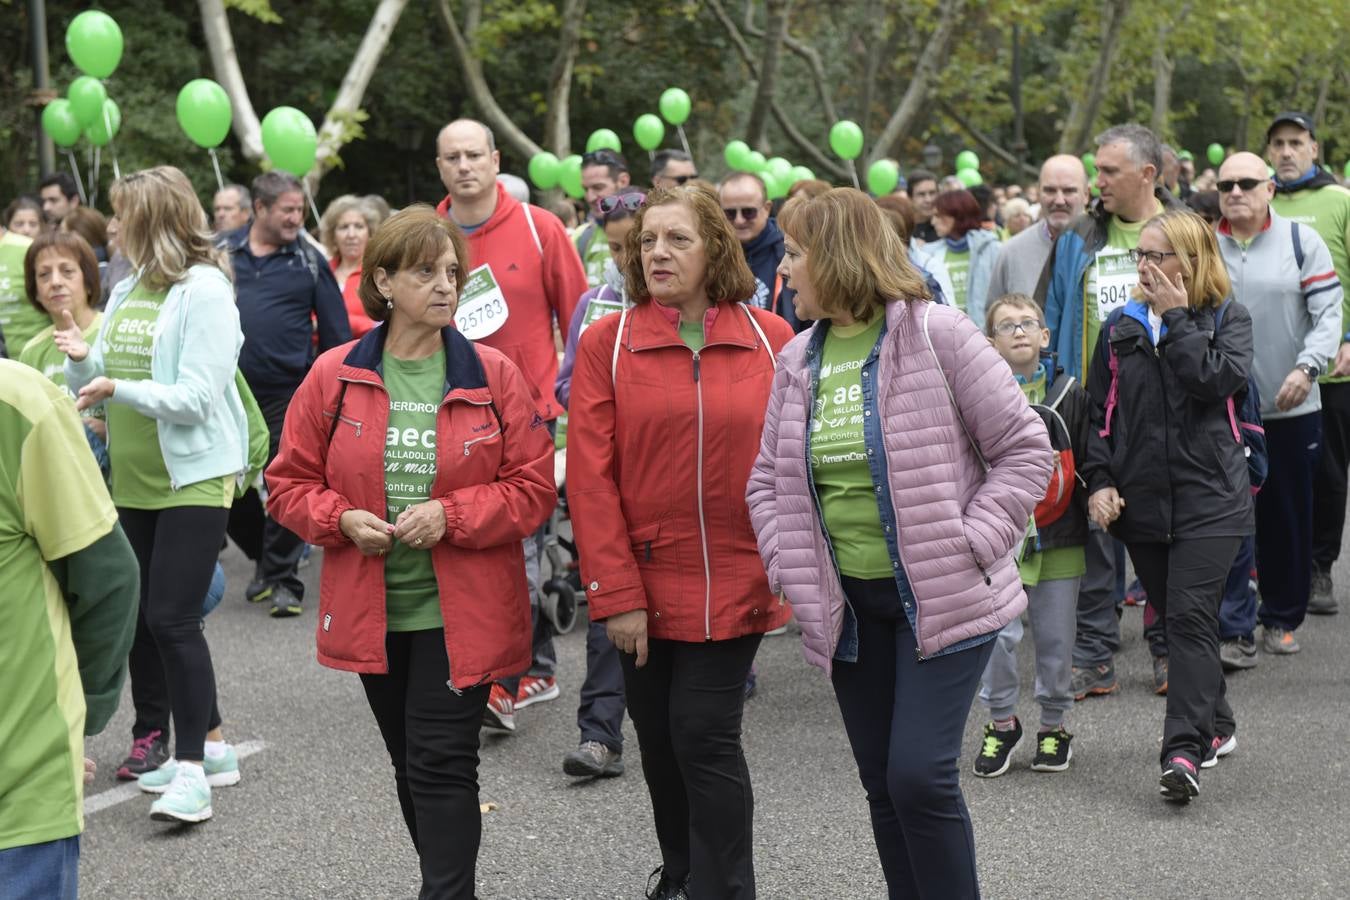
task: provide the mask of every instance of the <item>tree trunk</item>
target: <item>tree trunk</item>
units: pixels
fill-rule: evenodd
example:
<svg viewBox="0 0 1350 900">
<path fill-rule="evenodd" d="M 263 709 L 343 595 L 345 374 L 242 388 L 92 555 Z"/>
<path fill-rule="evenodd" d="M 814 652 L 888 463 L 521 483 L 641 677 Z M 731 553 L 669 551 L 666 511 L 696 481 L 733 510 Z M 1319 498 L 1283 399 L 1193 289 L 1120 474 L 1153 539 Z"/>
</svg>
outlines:
<svg viewBox="0 0 1350 900">
<path fill-rule="evenodd" d="M 542 148 L 527 136 L 510 118 L 497 103 L 487 82 L 480 62 L 470 47 L 474 31 L 462 31 L 452 12 L 449 0 L 438 0 L 438 10 L 448 35 L 450 50 L 460 68 L 468 94 L 485 122 L 493 131 L 499 140 L 504 142 L 514 151 L 527 159 L 541 152 Z M 477 23 L 480 14 L 475 9 L 479 4 L 479 0 L 473 0 L 466 16 L 466 22 Z"/>
<path fill-rule="evenodd" d="M 337 94 L 319 130 L 316 168 L 311 174 L 312 181 L 311 188 L 316 190 L 319 179 L 338 163 L 338 151 L 360 131 L 353 127 L 353 117 L 358 111 L 380 59 L 401 16 L 408 4 L 408 0 L 380 0 L 362 41 L 346 72 Z"/>
<path fill-rule="evenodd" d="M 240 68 L 223 0 L 199 0 L 202 23 L 215 76 L 229 97 L 232 108 L 233 130 L 245 157 L 254 161 L 264 156 L 260 122 L 252 105 Z"/>
<path fill-rule="evenodd" d="M 1076 95 L 1070 108 L 1061 136 L 1059 151 L 1076 155 L 1086 149 L 1091 139 L 1093 127 L 1101 108 L 1113 65 L 1118 51 L 1123 23 L 1129 11 L 1130 0 L 1103 0 L 1102 7 L 1101 36 L 1097 60 L 1082 82 L 1086 87 L 1085 91 Z"/>
<path fill-rule="evenodd" d="M 1161 41 L 1163 27 L 1159 26 L 1159 41 L 1155 46 L 1152 59 L 1154 81 L 1153 101 L 1150 128 L 1161 140 L 1165 140 L 1169 115 L 1173 73 L 1175 68 L 1174 62 L 1167 56 L 1165 47 Z"/>
<path fill-rule="evenodd" d="M 944 0 L 937 26 L 924 47 L 904 95 L 872 147 L 868 162 L 892 156 L 895 147 L 913 126 L 931 89 L 934 78 L 946 60 L 957 22 L 965 4 L 963 0 Z"/>
<path fill-rule="evenodd" d="M 1021 172 L 1034 177 L 1038 176 L 1039 170 L 1018 157 L 1015 153 L 997 144 L 992 138 L 980 131 L 951 105 L 945 101 L 939 101 L 938 105 L 944 114 L 986 150 L 1007 164 L 1015 167 Z"/>
<path fill-rule="evenodd" d="M 575 62 L 577 58 L 586 4 L 586 0 L 564 0 L 561 12 L 562 26 L 559 35 L 559 45 L 549 77 L 544 132 L 544 143 L 560 158 L 570 153 L 569 100 Z"/>
<path fill-rule="evenodd" d="M 876 80 L 881 58 L 881 49 L 885 39 L 880 29 L 874 29 L 863 33 L 864 50 L 862 79 L 860 124 L 865 134 L 870 133 L 875 99 Z M 868 0 L 864 21 L 875 22 L 881 20 L 880 0 Z"/>
<path fill-rule="evenodd" d="M 1319 82 L 1318 91 L 1312 114 L 1314 129 L 1320 129 L 1325 122 L 1326 109 L 1335 66 L 1329 66 L 1324 71 L 1323 75 Z"/>
<path fill-rule="evenodd" d="M 763 38 L 763 49 L 756 92 L 747 127 L 746 142 L 754 148 L 768 152 L 766 133 L 771 104 L 773 100 L 780 54 L 787 32 L 790 0 L 766 0 L 766 21 Z"/>
</svg>

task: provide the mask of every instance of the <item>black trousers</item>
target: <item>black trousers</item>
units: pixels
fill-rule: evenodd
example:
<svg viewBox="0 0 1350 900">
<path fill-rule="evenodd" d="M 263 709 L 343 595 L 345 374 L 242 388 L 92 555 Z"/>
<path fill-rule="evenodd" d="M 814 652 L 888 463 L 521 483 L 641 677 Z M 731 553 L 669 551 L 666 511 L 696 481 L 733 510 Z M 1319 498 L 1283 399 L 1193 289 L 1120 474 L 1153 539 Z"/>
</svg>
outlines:
<svg viewBox="0 0 1350 900">
<path fill-rule="evenodd" d="M 202 608 L 225 531 L 227 512 L 224 508 L 179 507 L 162 510 L 118 509 L 120 522 L 138 560 L 142 582 L 136 636 L 128 659 L 136 717 L 133 734 L 141 738 L 157 728 L 167 741 L 169 712 L 177 732 L 175 754 L 178 759 L 203 760 L 205 733 L 221 724 L 211 655 L 203 630 Z"/>
<path fill-rule="evenodd" d="M 1324 383 L 1319 385 L 1322 405 L 1322 451 L 1317 470 L 1314 490 L 1312 559 L 1319 570 L 1329 571 L 1339 556 L 1345 523 L 1347 498 L 1347 470 L 1350 465 L 1350 382 L 1334 384 Z"/>
<path fill-rule="evenodd" d="M 268 585 L 285 587 L 301 600 L 304 596 L 304 586 L 297 573 L 304 543 L 300 538 L 267 515 L 260 493 L 252 487 L 236 500 L 229 513 L 228 535 L 256 565 L 258 577 Z M 286 411 L 292 399 L 291 393 L 275 396 L 259 396 L 255 397 L 269 429 L 268 465 L 277 455 Z"/>
<path fill-rule="evenodd" d="M 359 676 L 393 764 L 397 794 L 408 830 L 419 857 L 423 884 L 418 900 L 474 900 L 475 868 L 481 837 L 481 819 L 477 775 L 480 725 L 490 690 L 490 684 L 456 693 L 448 688 L 449 667 L 443 629 L 387 634 L 386 643 L 389 671 L 385 674 Z"/>
<path fill-rule="evenodd" d="M 1242 539 L 1238 537 L 1175 539 L 1173 543 L 1136 543 L 1127 545 L 1135 569 L 1153 607 L 1165 622 L 1169 662 L 1169 680 L 1160 763 L 1180 754 L 1198 766 L 1216 733 L 1234 734 L 1235 726 L 1232 711 L 1226 699 L 1226 684 L 1219 657 L 1219 610 L 1227 577 Z"/>
<path fill-rule="evenodd" d="M 745 681 L 762 636 L 755 634 L 729 640 L 694 643 L 660 640 L 649 640 L 649 659 L 642 669 L 635 667 L 636 655 L 620 653 L 629 712 L 635 726 L 666 874 L 678 881 L 690 875 L 690 895 L 698 900 L 752 900 L 756 896 L 752 854 L 753 793 L 741 742 Z"/>
<path fill-rule="evenodd" d="M 603 620 L 589 623 L 586 642 L 586 674 L 580 690 L 577 720 L 581 742 L 596 741 L 617 752 L 622 752 L 623 744 L 622 725 L 626 708 L 623 671 L 617 649 L 608 637 Z"/>
<path fill-rule="evenodd" d="M 1292 630 L 1303 624 L 1310 594 L 1313 557 L 1313 534 L 1314 482 L 1320 453 L 1321 415 L 1315 412 L 1306 415 L 1264 422 L 1269 455 L 1269 476 L 1263 488 L 1256 498 L 1256 547 L 1261 599 L 1258 617 L 1262 624 Z"/>
<path fill-rule="evenodd" d="M 832 679 L 845 727 L 867 797 L 877 849 L 891 900 L 922 898 L 970 900 L 979 896 L 972 823 L 960 787 L 958 770 L 964 728 L 980 678 L 992 654 L 994 641 L 924 661 L 918 659 L 916 640 L 893 579 L 865 580 L 843 577 L 843 586 L 857 620 L 859 640 L 857 662 L 835 661 Z"/>
</svg>

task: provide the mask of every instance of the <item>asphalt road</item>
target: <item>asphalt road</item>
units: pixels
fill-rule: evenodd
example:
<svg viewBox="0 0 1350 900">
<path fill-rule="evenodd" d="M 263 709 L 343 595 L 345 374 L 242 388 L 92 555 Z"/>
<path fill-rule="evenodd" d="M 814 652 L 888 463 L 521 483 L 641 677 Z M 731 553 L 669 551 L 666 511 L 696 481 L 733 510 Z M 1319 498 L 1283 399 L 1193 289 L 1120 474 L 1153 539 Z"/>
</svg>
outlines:
<svg viewBox="0 0 1350 900">
<path fill-rule="evenodd" d="M 1005 777 L 986 781 L 968 774 L 984 714 L 977 704 L 968 722 L 962 781 L 974 820 L 983 892 L 992 898 L 1344 898 L 1350 895 L 1350 845 L 1343 826 L 1350 790 L 1344 749 L 1350 748 L 1350 614 L 1312 620 L 1298 633 L 1303 652 L 1287 659 L 1262 655 L 1259 667 L 1231 678 L 1228 691 L 1239 720 L 1238 751 L 1202 776 L 1200 799 L 1181 809 L 1158 799 L 1156 755 L 1165 702 L 1151 693 L 1151 673 L 1138 610 L 1125 610 L 1120 695 L 1078 703 L 1067 724 L 1075 736 L 1073 767 L 1065 774 L 1032 773 L 1028 740 Z M 129 745 L 131 706 L 128 694 L 111 726 L 87 745 L 102 771 L 89 791 L 80 878 L 85 898 L 152 898 L 414 898 L 419 884 L 417 864 L 399 812 L 388 759 L 356 676 L 323 669 L 314 660 L 314 603 L 297 619 L 276 621 L 241 598 L 250 568 L 232 550 L 225 557 L 230 593 L 207 622 L 228 737 L 247 752 L 240 786 L 214 791 L 214 820 L 197 827 L 168 826 L 148 819 L 150 798 L 113 782 L 112 773 Z M 632 729 L 625 777 L 581 784 L 561 774 L 561 756 L 576 745 L 575 706 L 584 667 L 584 627 L 558 639 L 562 699 L 524 710 L 514 736 L 484 735 L 480 776 L 485 812 L 477 891 L 483 900 L 641 898 L 647 873 L 660 862 Z M 766 640 L 759 655 L 759 693 L 746 706 L 745 741 L 756 798 L 755 841 L 759 895 L 764 898 L 882 898 L 885 894 L 860 786 L 828 682 L 802 661 L 798 639 L 791 634 Z M 1023 651 L 1023 718 L 1035 722 L 1028 637 Z M 315 593 L 321 555 L 304 576 Z M 1350 586 L 1350 565 L 1336 571 L 1338 583 Z"/>
</svg>

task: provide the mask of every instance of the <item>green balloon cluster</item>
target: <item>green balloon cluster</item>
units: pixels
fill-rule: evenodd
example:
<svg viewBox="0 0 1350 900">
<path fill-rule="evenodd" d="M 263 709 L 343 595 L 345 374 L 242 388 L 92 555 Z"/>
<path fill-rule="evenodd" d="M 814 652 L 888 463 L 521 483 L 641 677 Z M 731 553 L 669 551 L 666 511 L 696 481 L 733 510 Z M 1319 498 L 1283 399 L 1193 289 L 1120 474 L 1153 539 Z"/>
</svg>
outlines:
<svg viewBox="0 0 1350 900">
<path fill-rule="evenodd" d="M 691 111 L 691 101 L 689 95 L 682 89 L 675 86 L 664 90 L 659 100 L 658 107 L 662 117 L 671 125 L 680 126 L 688 119 Z"/>
<path fill-rule="evenodd" d="M 86 75 L 96 79 L 108 78 L 116 69 L 123 53 L 123 36 L 120 28 L 114 19 L 105 13 L 97 10 L 88 10 L 76 16 L 69 25 L 65 36 L 67 52 L 77 67 Z"/>
<path fill-rule="evenodd" d="M 219 146 L 229 133 L 232 117 L 232 105 L 224 89 L 214 81 L 203 77 L 187 82 L 178 94 L 176 102 L 176 116 L 181 128 L 190 139 L 201 148 L 209 149 Z"/>
<path fill-rule="evenodd" d="M 120 110 L 115 101 L 110 98 L 104 100 L 102 110 L 93 123 L 85 129 L 84 136 L 94 147 L 102 147 L 110 143 L 119 131 L 122 120 Z"/>
<path fill-rule="evenodd" d="M 813 171 L 807 167 L 798 165 L 793 167 L 790 173 L 791 186 L 801 181 L 817 180 Z"/>
<path fill-rule="evenodd" d="M 585 193 L 582 184 L 581 164 L 582 160 L 580 155 L 572 154 L 559 161 L 558 182 L 565 192 L 574 199 L 581 199 Z"/>
<path fill-rule="evenodd" d="M 665 132 L 665 125 L 659 116 L 650 113 L 639 116 L 634 122 L 633 131 L 635 140 L 642 149 L 649 151 L 653 151 L 663 143 Z"/>
<path fill-rule="evenodd" d="M 281 106 L 273 109 L 262 119 L 261 128 L 263 146 L 274 167 L 291 173 L 297 177 L 304 177 L 314 166 L 317 148 L 317 133 L 311 120 L 301 111 L 289 106 Z"/>
<path fill-rule="evenodd" d="M 602 128 L 594 131 L 589 137 L 586 144 L 586 153 L 592 153 L 602 149 L 608 149 L 621 153 L 621 143 L 617 134 L 609 128 Z"/>
<path fill-rule="evenodd" d="M 748 144 L 741 140 L 733 140 L 728 142 L 724 150 L 724 159 L 730 168 L 737 171 L 749 171 L 749 158 L 752 151 Z"/>
<path fill-rule="evenodd" d="M 102 113 L 104 103 L 107 99 L 107 92 L 102 82 L 96 78 L 85 75 L 75 79 L 66 91 L 72 112 L 83 128 L 91 126 Z"/>
<path fill-rule="evenodd" d="M 1206 152 L 1207 158 L 1211 165 L 1216 166 L 1220 165 L 1225 159 L 1225 151 L 1223 146 L 1218 143 L 1211 143 L 1208 147 Z"/>
<path fill-rule="evenodd" d="M 864 140 L 862 129 L 854 122 L 850 120 L 840 120 L 831 127 L 829 135 L 829 143 L 833 152 L 843 160 L 855 160 L 861 154 Z"/>
<path fill-rule="evenodd" d="M 956 171 L 956 178 L 967 188 L 969 188 L 983 183 L 983 178 L 979 171 L 974 168 L 967 168 Z"/>
<path fill-rule="evenodd" d="M 894 160 L 882 159 L 872 163 L 867 172 L 867 180 L 868 190 L 875 196 L 883 196 L 894 191 L 899 182 L 900 171 L 898 165 Z"/>
<path fill-rule="evenodd" d="M 974 171 L 978 172 L 980 161 L 977 155 L 973 151 L 967 150 L 963 150 L 956 156 L 955 163 L 955 167 L 959 178 L 959 173 L 963 171 Z"/>
<path fill-rule="evenodd" d="M 1347 160 L 1344 165 L 1343 170 L 1343 175 L 1346 179 L 1350 179 L 1350 160 Z"/>
<path fill-rule="evenodd" d="M 72 109 L 69 100 L 62 97 L 48 103 L 43 110 L 41 120 L 42 128 L 55 144 L 63 148 L 68 148 L 77 144 L 82 132 L 82 126 Z"/>
<path fill-rule="evenodd" d="M 558 186 L 560 170 L 560 162 L 555 154 L 546 151 L 533 155 L 528 164 L 528 175 L 536 187 L 541 190 L 552 190 Z"/>
</svg>

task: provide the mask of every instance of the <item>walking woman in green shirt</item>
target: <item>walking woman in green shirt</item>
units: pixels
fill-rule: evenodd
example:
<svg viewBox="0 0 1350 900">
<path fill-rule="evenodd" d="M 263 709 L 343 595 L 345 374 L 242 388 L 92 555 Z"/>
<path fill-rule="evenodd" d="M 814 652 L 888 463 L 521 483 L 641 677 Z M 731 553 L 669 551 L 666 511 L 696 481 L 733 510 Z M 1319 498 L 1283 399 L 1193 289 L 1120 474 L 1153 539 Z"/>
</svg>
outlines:
<svg viewBox="0 0 1350 900">
<path fill-rule="evenodd" d="M 69 310 L 53 337 L 67 357 L 65 376 L 81 410 L 106 403 L 112 498 L 141 568 L 141 607 L 130 663 L 137 705 L 168 700 L 176 733 L 176 758 L 138 778 L 142 790 L 163 795 L 151 806 L 152 819 L 198 823 L 212 817 L 211 788 L 239 782 L 237 756 L 223 739 L 210 651 L 202 628 L 202 598 L 208 591 L 238 478 L 247 468 L 248 427 L 244 407 L 234 381 L 242 338 L 227 262 L 213 247 L 207 217 L 187 178 L 176 168 L 164 166 L 134 173 L 114 183 L 109 196 L 120 224 L 124 250 L 135 271 L 113 290 L 97 338 L 89 344 Z"/>
</svg>

